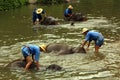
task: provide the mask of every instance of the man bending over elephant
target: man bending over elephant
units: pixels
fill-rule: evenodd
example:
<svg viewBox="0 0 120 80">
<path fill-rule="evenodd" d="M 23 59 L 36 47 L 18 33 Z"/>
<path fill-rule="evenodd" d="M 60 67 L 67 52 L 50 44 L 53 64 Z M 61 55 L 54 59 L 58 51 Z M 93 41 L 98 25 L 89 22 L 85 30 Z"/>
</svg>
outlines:
<svg viewBox="0 0 120 80">
<path fill-rule="evenodd" d="M 103 35 L 101 33 L 94 31 L 90 31 L 89 29 L 85 28 L 83 28 L 82 33 L 85 37 L 85 39 L 82 45 L 83 49 L 85 45 L 88 41 L 88 44 L 87 49 L 88 49 L 92 40 L 95 42 L 95 54 L 97 57 L 99 50 L 99 48 L 103 45 L 104 39 Z"/>
<path fill-rule="evenodd" d="M 24 45 L 21 50 L 22 50 L 22 53 L 24 57 L 24 61 L 28 62 L 27 63 L 25 67 L 25 70 L 28 70 L 30 66 L 34 61 L 37 67 L 38 70 L 39 68 L 39 59 L 40 53 L 41 51 L 45 51 L 45 46 L 44 45 L 36 46 L 38 45 L 27 44 L 29 45 Z M 32 59 L 31 57 L 32 55 Z"/>
<path fill-rule="evenodd" d="M 46 18 L 46 14 L 45 11 L 41 8 L 35 8 L 33 11 L 33 23 L 34 25 L 40 23 L 41 23 L 42 19 L 42 15 L 43 13 Z"/>
<path fill-rule="evenodd" d="M 64 15 L 67 19 L 68 18 L 72 16 L 72 9 L 73 9 L 72 5 L 69 5 L 67 9 L 65 10 Z"/>
</svg>

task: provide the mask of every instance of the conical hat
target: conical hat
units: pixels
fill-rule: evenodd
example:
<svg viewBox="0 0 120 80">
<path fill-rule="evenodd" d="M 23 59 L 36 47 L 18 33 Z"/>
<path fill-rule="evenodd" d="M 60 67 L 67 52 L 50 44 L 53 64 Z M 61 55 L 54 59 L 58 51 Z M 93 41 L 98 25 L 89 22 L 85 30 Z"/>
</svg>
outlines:
<svg viewBox="0 0 120 80">
<path fill-rule="evenodd" d="M 84 28 L 82 29 L 82 33 L 84 33 L 90 29 Z"/>
<path fill-rule="evenodd" d="M 69 5 L 68 7 L 69 9 L 73 9 L 72 5 Z"/>
<path fill-rule="evenodd" d="M 40 45 L 41 49 L 45 52 L 46 52 L 46 45 L 42 44 L 44 45 Z"/>
<path fill-rule="evenodd" d="M 42 8 L 38 8 L 36 11 L 37 15 L 38 14 L 42 13 L 43 9 Z"/>
</svg>

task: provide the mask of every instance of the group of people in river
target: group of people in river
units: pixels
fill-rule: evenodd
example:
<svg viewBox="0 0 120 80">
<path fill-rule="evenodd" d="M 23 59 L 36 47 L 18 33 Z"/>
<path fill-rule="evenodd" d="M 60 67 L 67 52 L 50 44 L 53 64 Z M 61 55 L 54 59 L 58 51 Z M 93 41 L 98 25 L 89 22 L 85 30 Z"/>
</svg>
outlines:
<svg viewBox="0 0 120 80">
<path fill-rule="evenodd" d="M 45 13 L 44 9 L 40 8 L 35 8 L 33 11 L 33 16 L 32 21 L 33 19 L 33 25 L 38 24 L 36 23 L 41 23 L 43 19 L 42 16 L 44 15 L 45 18 L 46 16 L 46 11 Z M 72 5 L 69 5 L 67 9 L 65 10 L 64 15 L 67 19 L 68 18 L 71 17 L 73 13 L 72 14 L 72 9 L 73 9 Z"/>
<path fill-rule="evenodd" d="M 39 24 L 44 25 L 55 25 L 59 24 L 58 19 L 53 18 L 55 17 L 50 16 L 46 16 L 46 11 L 44 9 L 40 8 L 35 8 L 33 11 L 33 15 L 32 22 L 33 20 L 33 25 Z M 74 13 L 72 12 L 73 8 L 72 4 L 71 6 L 70 4 L 65 10 L 63 16 L 64 14 L 64 20 L 67 21 L 86 21 L 87 19 L 87 17 L 80 12 Z"/>
<path fill-rule="evenodd" d="M 39 59 L 41 51 L 46 52 L 47 50 L 47 46 L 45 45 L 40 45 L 40 46 L 29 44 L 30 45 L 26 45 L 22 47 L 22 53 L 24 57 L 24 59 L 27 63 L 25 67 L 25 70 L 28 70 L 33 61 L 34 63 L 35 61 L 36 66 L 37 64 L 37 69 L 39 69 Z M 95 52 L 94 52 L 96 56 L 98 56 L 99 50 L 99 48 L 103 45 L 104 39 L 104 38 L 101 33 L 87 29 L 88 28 L 83 28 L 82 33 L 84 36 L 85 34 L 85 39 L 83 43 L 82 42 L 82 46 L 79 47 L 85 48 L 84 47 L 88 41 L 88 45 L 86 50 L 88 50 L 91 42 L 93 40 L 95 43 Z M 31 57 L 32 55 L 32 59 Z"/>
<path fill-rule="evenodd" d="M 43 52 L 41 51 L 46 52 L 47 48 L 46 49 L 46 45 L 36 45 L 28 44 L 30 45 L 26 45 L 22 47 L 22 54 L 24 58 L 24 61 L 28 62 L 27 63 L 25 67 L 25 70 L 28 70 L 33 61 L 34 63 L 35 61 L 35 63 L 37 67 L 38 70 L 40 65 L 39 62 L 40 53 Z M 87 48 L 84 50 L 88 50 L 90 45 L 91 41 L 94 41 L 95 43 L 95 52 L 94 52 L 96 56 L 98 56 L 99 50 L 99 48 L 103 45 L 104 39 L 103 35 L 100 33 L 99 32 L 90 30 L 86 28 L 83 28 L 82 31 L 82 33 L 85 37 L 85 39 L 80 47 L 84 48 L 84 47 L 88 42 Z M 42 15 L 43 13 L 45 17 L 46 16 L 46 12 L 41 8 L 36 8 L 35 10 L 34 8 L 33 15 L 33 23 L 35 26 L 36 22 L 42 23 L 41 22 L 42 19 Z M 68 18 L 72 16 L 72 9 L 73 9 L 72 5 L 69 5 L 67 9 L 65 10 L 64 15 L 64 16 Z M 32 59 L 31 57 L 32 55 Z"/>
</svg>

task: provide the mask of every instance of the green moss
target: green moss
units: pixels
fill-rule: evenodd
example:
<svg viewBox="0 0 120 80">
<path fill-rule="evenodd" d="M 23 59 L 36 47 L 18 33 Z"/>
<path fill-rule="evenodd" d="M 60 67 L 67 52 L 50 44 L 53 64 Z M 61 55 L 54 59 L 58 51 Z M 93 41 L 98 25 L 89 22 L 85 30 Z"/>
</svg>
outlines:
<svg viewBox="0 0 120 80">
<path fill-rule="evenodd" d="M 65 2 L 65 0 L 38 0 L 39 3 L 48 4 L 57 4 Z"/>
<path fill-rule="evenodd" d="M 1 0 L 0 3 L 0 11 L 11 10 L 9 9 L 14 9 L 23 5 L 27 3 L 27 0 Z"/>
<path fill-rule="evenodd" d="M 22 6 L 23 5 L 24 5 L 29 1 L 27 0 L 0 0 L 0 11 L 4 11 L 17 8 Z M 59 4 L 64 2 L 66 0 L 37 0 L 38 3 L 43 4 Z"/>
</svg>

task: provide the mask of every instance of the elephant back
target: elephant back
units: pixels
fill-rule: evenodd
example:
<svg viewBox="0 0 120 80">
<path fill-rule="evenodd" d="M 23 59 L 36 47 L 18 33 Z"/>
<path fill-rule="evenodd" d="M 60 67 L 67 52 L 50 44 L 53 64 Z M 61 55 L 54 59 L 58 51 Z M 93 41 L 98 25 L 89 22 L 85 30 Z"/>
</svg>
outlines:
<svg viewBox="0 0 120 80">
<path fill-rule="evenodd" d="M 54 52 L 58 52 L 59 53 L 60 52 L 62 54 L 69 54 L 74 53 L 72 51 L 72 47 L 69 46 L 65 44 L 57 43 L 54 43 L 47 45 L 46 50 L 47 53 Z"/>
<path fill-rule="evenodd" d="M 58 24 L 58 20 L 51 16 L 46 16 L 48 17 L 45 17 L 41 23 L 43 25 L 57 25 Z"/>
<path fill-rule="evenodd" d="M 26 61 L 20 60 L 22 59 L 18 59 L 16 60 L 15 60 L 9 63 L 6 67 L 11 68 L 25 68 L 26 64 L 27 64 Z M 32 70 L 36 68 L 36 64 L 33 62 L 30 66 L 29 70 L 30 68 Z"/>
</svg>

